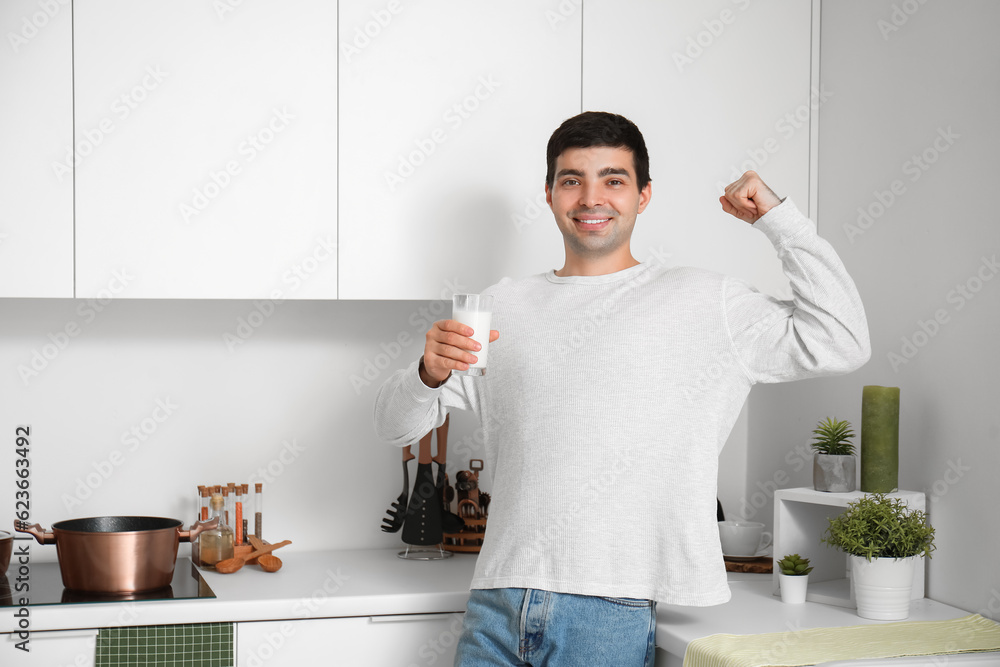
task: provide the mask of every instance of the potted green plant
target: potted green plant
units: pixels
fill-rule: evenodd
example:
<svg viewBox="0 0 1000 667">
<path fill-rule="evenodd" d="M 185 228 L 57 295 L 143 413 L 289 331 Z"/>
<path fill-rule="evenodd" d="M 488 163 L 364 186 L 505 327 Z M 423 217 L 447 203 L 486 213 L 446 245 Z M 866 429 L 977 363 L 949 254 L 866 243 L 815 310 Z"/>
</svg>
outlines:
<svg viewBox="0 0 1000 667">
<path fill-rule="evenodd" d="M 811 445 L 814 450 L 813 481 L 815 490 L 827 492 L 851 492 L 856 490 L 856 461 L 854 444 L 851 440 L 854 436 L 850 422 L 828 418 L 818 423 L 813 432 L 816 438 Z"/>
<path fill-rule="evenodd" d="M 859 617 L 880 620 L 902 620 L 908 617 L 910 596 L 916 559 L 926 555 L 929 559 L 934 548 L 934 528 L 928 524 L 926 514 L 919 510 L 910 510 L 900 498 L 891 498 L 881 492 L 865 495 L 850 503 L 842 514 L 829 520 L 829 525 L 822 541 L 848 554 L 850 559 L 852 580 Z"/>
<path fill-rule="evenodd" d="M 813 569 L 808 558 L 804 558 L 797 554 L 788 554 L 775 564 L 779 569 L 779 588 L 782 601 L 786 603 L 805 603 L 808 582 L 808 575 Z"/>
</svg>

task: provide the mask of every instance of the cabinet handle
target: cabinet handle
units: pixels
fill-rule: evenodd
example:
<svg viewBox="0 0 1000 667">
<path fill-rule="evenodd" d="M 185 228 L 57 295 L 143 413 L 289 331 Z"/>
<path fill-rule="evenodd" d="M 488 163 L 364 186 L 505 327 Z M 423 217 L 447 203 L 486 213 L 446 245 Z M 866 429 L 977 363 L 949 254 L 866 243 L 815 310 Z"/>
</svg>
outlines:
<svg viewBox="0 0 1000 667">
<path fill-rule="evenodd" d="M 440 613 L 412 614 L 370 616 L 368 621 L 375 623 L 411 622 L 429 620 L 439 620 L 457 614 L 461 614 L 465 612 L 442 612 Z"/>
</svg>

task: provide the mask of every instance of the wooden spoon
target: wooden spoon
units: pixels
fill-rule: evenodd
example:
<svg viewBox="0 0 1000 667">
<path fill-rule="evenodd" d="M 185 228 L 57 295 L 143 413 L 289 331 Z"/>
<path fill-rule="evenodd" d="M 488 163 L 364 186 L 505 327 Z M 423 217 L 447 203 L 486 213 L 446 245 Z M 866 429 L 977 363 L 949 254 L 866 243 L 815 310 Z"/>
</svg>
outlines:
<svg viewBox="0 0 1000 667">
<path fill-rule="evenodd" d="M 281 568 L 283 564 L 280 558 L 270 554 L 266 554 L 258 557 L 258 563 L 262 570 L 266 572 L 276 572 Z"/>
<path fill-rule="evenodd" d="M 238 556 L 220 561 L 215 564 L 216 571 L 223 574 L 233 573 L 242 568 L 246 561 L 259 556 L 270 553 L 272 551 L 292 543 L 289 539 L 279 543 L 265 546 L 263 549 L 259 549 L 243 556 Z"/>
<path fill-rule="evenodd" d="M 258 565 L 266 572 L 275 572 L 281 568 L 283 563 L 281 559 L 271 554 L 264 554 L 257 559 Z M 262 549 L 266 546 L 259 538 L 254 535 L 250 535 L 249 539 L 254 549 Z"/>
</svg>

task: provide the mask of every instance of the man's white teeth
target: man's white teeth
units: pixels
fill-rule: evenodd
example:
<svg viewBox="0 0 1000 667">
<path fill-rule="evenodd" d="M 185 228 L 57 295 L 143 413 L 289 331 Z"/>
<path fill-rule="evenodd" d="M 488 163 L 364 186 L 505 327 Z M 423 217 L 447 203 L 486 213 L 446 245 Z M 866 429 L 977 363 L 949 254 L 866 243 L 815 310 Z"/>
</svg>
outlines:
<svg viewBox="0 0 1000 667">
<path fill-rule="evenodd" d="M 606 222 L 610 220 L 610 218 L 604 218 L 606 219 L 593 220 L 587 219 L 589 220 L 581 220 L 579 221 L 585 224 L 600 224 Z"/>
</svg>

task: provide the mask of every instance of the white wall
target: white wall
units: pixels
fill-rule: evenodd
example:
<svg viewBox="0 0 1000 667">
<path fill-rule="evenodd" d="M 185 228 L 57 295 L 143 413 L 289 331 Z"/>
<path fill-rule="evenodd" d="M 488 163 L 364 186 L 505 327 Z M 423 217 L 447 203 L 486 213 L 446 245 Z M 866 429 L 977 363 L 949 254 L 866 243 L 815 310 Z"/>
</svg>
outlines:
<svg viewBox="0 0 1000 667">
<path fill-rule="evenodd" d="M 291 539 L 295 549 L 358 548 L 400 545 L 399 535 L 385 535 L 378 529 L 386 508 L 402 489 L 400 450 L 380 443 L 373 433 L 372 414 L 376 389 L 392 370 L 413 361 L 422 352 L 424 332 L 443 302 L 284 302 L 268 317 L 256 315 L 252 301 L 114 301 L 103 307 L 80 300 L 0 300 L 0 386 L 3 454 L 0 458 L 0 516 L 8 530 L 13 519 L 15 425 L 31 425 L 31 520 L 45 525 L 71 517 L 116 514 L 148 514 L 193 520 L 197 484 L 251 481 L 252 476 L 274 479 L 265 485 L 265 537 L 270 540 Z M 468 468 L 475 422 L 461 414 L 454 420 L 449 445 L 450 471 Z M 236 335 L 240 318 L 259 324 L 241 344 L 227 345 L 224 334 Z M 19 367 L 31 368 L 33 352 L 52 357 L 38 374 L 22 379 Z M 55 560 L 55 548 L 34 546 L 33 558 Z M 145 428 L 144 440 L 122 440 L 132 427 Z M 69 323 L 78 324 L 79 334 L 60 340 Z M 173 407 L 157 412 L 158 400 Z"/>
<path fill-rule="evenodd" d="M 835 415 L 860 426 L 861 388 L 868 383 L 901 387 L 900 487 L 926 492 L 938 548 L 928 566 L 928 596 L 1000 620 L 1000 521 L 997 473 L 1000 462 L 1000 422 L 996 379 L 1000 373 L 996 340 L 1000 325 L 1000 268 L 993 263 L 1000 252 L 1000 229 L 995 201 L 1000 110 L 1000 52 L 993 32 L 1000 19 L 1000 4 L 986 1 L 923 3 L 886 0 L 839 0 L 823 2 L 821 83 L 834 94 L 820 112 L 819 230 L 837 249 L 858 285 L 868 313 L 873 349 L 872 359 L 862 370 L 846 377 L 755 388 L 750 402 L 748 490 L 770 485 L 776 470 L 788 473 L 787 486 L 811 485 L 810 468 L 794 469 L 801 462 L 792 447 L 810 441 L 810 430 L 821 417 Z M 872 210 L 873 222 L 857 229 L 860 208 Z M 927 153 L 927 170 L 916 167 L 912 156 Z M 970 299 L 955 291 L 958 284 L 968 286 Z M 884 194 L 898 180 L 893 202 Z M 771 517 L 770 501 L 760 515 Z M 950 130 L 957 138 L 939 139 Z M 930 324 L 937 315 L 944 324 Z"/>
</svg>

